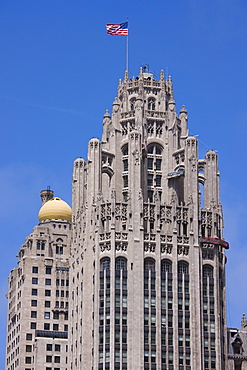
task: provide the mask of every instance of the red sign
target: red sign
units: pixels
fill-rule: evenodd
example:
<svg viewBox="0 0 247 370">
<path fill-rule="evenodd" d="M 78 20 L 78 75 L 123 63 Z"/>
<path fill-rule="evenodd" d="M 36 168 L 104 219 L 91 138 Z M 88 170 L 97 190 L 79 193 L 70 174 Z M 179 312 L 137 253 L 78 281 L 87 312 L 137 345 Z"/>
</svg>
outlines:
<svg viewBox="0 0 247 370">
<path fill-rule="evenodd" d="M 220 245 L 227 249 L 229 249 L 229 243 L 224 240 L 217 238 L 205 237 L 201 237 L 200 240 L 200 242 L 205 243 L 209 243 L 217 245 Z"/>
</svg>

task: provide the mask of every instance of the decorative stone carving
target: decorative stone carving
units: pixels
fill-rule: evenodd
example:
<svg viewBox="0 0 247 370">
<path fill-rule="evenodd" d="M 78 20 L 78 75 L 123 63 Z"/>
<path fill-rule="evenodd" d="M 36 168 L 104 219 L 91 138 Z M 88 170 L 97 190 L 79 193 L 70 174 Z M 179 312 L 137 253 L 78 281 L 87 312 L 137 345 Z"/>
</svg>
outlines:
<svg viewBox="0 0 247 370">
<path fill-rule="evenodd" d="M 155 243 L 147 242 L 149 243 L 145 242 L 144 243 L 144 251 L 147 252 L 155 252 L 156 243 L 155 245 Z"/>
<path fill-rule="evenodd" d="M 185 255 L 187 256 L 189 252 L 189 246 L 180 245 L 177 247 L 177 251 L 178 255 Z"/>
<path fill-rule="evenodd" d="M 172 244 L 161 244 L 161 253 L 171 254 L 172 250 Z"/>
</svg>

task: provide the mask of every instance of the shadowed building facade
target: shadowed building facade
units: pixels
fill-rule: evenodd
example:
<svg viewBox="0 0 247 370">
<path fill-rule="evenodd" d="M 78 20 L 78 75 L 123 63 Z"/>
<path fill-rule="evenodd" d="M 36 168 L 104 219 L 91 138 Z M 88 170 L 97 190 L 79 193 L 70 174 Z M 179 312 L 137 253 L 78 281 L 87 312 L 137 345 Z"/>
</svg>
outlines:
<svg viewBox="0 0 247 370">
<path fill-rule="evenodd" d="M 123 81 L 119 81 L 117 96 L 113 103 L 111 116 L 108 111 L 104 114 L 102 139 L 89 140 L 87 161 L 80 158 L 74 162 L 73 183 L 73 223 L 71 253 L 71 283 L 69 339 L 70 345 L 70 369 L 152 369 L 187 370 L 226 369 L 227 343 L 225 305 L 225 250 L 228 246 L 222 235 L 223 220 L 219 189 L 218 157 L 215 151 L 209 150 L 203 159 L 198 159 L 198 140 L 189 134 L 187 124 L 187 112 L 184 106 L 177 115 L 171 77 L 166 79 L 162 70 L 159 79 L 155 79 L 153 74 L 141 69 L 137 79 L 129 79 L 127 72 Z"/>
</svg>

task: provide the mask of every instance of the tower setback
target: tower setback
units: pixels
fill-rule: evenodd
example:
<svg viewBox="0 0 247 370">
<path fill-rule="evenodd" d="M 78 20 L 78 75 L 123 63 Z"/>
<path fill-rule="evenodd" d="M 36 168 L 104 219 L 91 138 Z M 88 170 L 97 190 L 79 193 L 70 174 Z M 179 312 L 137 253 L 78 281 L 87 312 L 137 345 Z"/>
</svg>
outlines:
<svg viewBox="0 0 247 370">
<path fill-rule="evenodd" d="M 119 82 L 117 96 L 113 102 L 111 116 L 107 110 L 103 119 L 102 141 L 94 138 L 88 142 L 88 160 L 78 159 L 74 162 L 72 219 L 73 223 L 70 268 L 70 279 L 71 285 L 69 343 L 70 352 L 69 369 L 151 369 L 198 370 L 215 369 L 222 370 L 226 368 L 225 257 L 224 251 L 228 246 L 222 237 L 223 220 L 219 189 L 218 157 L 215 151 L 209 150 L 203 159 L 198 159 L 198 140 L 189 134 L 187 111 L 183 105 L 178 116 L 176 110 L 171 77 L 166 79 L 162 70 L 158 81 L 152 74 L 141 69 L 137 79 L 129 79 L 127 71 L 123 80 Z"/>
</svg>

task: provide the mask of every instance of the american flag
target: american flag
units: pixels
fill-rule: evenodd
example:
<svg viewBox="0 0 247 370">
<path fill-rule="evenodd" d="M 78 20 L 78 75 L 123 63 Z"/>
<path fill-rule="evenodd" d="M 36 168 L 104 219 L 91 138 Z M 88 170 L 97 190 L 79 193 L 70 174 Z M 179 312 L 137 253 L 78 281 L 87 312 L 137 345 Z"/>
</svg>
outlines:
<svg viewBox="0 0 247 370">
<path fill-rule="evenodd" d="M 128 22 L 123 22 L 125 23 L 117 24 L 107 24 L 106 27 L 107 34 L 114 35 L 123 35 L 127 36 L 128 34 Z"/>
</svg>

